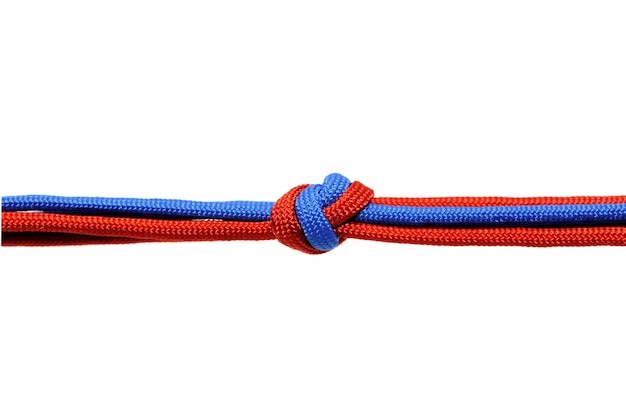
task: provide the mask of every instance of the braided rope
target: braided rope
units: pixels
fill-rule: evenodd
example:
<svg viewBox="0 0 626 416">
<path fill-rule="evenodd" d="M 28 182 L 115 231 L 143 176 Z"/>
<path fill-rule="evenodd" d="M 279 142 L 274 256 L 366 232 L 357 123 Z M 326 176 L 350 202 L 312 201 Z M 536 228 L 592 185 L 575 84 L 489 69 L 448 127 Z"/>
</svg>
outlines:
<svg viewBox="0 0 626 416">
<path fill-rule="evenodd" d="M 340 174 L 331 174 L 320 184 L 296 186 L 273 203 L 244 201 L 208 202 L 156 199 L 63 197 L 35 195 L 2 197 L 2 245 L 19 245 L 115 244 L 148 241 L 205 241 L 277 239 L 286 246 L 311 254 L 319 254 L 333 249 L 348 238 L 416 244 L 554 246 L 626 245 L 626 196 L 510 198 L 497 197 L 407 198 L 375 198 L 372 190 L 359 182 L 351 182 Z"/>
</svg>

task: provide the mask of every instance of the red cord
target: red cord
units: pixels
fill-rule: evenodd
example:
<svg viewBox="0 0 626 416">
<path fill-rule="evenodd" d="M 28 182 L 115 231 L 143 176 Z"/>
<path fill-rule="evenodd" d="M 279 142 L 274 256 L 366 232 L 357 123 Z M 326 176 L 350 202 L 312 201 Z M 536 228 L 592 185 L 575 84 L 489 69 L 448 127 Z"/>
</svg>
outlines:
<svg viewBox="0 0 626 416">
<path fill-rule="evenodd" d="M 53 246 L 76 245 L 113 244 L 126 244 L 151 241 L 149 240 L 140 240 L 131 238 L 117 237 L 103 237 L 87 235 L 70 234 L 49 232 L 3 232 L 3 237 L 2 246 Z"/>
<path fill-rule="evenodd" d="M 626 203 L 626 196 L 575 196 L 571 197 L 448 197 L 426 198 L 381 197 L 373 198 L 371 202 L 377 204 L 399 206 L 445 207 L 446 206 L 468 206 L 472 207 L 491 206 L 554 205 L 577 204 L 609 204 Z"/>
<path fill-rule="evenodd" d="M 165 220 L 71 215 L 31 212 L 2 212 L 3 233 L 46 232 L 84 235 L 102 237 L 128 238 L 138 240 L 165 241 L 212 241 L 235 240 L 270 240 L 275 238 L 267 221 L 263 222 L 224 221 L 206 220 Z"/>
<path fill-rule="evenodd" d="M 559 228 L 418 228 L 373 225 L 353 222 L 341 226 L 336 232 L 343 237 L 388 242 L 433 245 L 462 246 L 466 245 L 485 246 L 526 246 L 539 247 L 562 246 L 594 246 L 598 245 L 617 246 L 626 246 L 626 227 L 591 227 Z"/>
<path fill-rule="evenodd" d="M 162 220 L 131 218 L 83 216 L 29 212 L 3 212 L 2 216 L 3 232 L 3 245 L 54 245 L 107 243 L 114 244 L 144 241 L 211 241 L 234 240 L 267 240 L 276 238 L 268 222 Z M 557 246 L 626 245 L 626 227 L 526 228 L 427 228 L 387 226 L 350 222 L 337 227 L 337 233 L 341 239 L 352 238 L 401 243 L 444 245 L 471 245 Z M 295 234 L 296 229 L 290 229 Z"/>
</svg>

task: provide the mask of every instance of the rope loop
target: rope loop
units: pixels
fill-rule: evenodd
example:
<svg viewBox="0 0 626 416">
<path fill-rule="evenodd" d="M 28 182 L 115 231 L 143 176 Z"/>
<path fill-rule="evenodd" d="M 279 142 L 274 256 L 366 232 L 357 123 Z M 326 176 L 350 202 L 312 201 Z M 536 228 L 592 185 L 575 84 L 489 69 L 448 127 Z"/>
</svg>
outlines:
<svg viewBox="0 0 626 416">
<path fill-rule="evenodd" d="M 339 245 L 343 240 L 336 233 L 337 228 L 354 218 L 370 203 L 374 196 L 374 191 L 357 181 L 351 183 L 345 176 L 335 173 L 327 176 L 322 184 L 296 186 L 285 194 L 274 204 L 270 216 L 270 225 L 273 233 L 280 242 L 287 246 L 309 254 L 320 254 L 331 250 Z"/>
</svg>

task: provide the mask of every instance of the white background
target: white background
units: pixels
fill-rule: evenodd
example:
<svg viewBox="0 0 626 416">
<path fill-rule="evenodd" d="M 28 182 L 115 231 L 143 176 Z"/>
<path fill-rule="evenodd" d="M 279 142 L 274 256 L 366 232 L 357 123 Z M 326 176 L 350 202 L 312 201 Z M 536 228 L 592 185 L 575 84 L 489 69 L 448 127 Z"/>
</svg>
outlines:
<svg viewBox="0 0 626 416">
<path fill-rule="evenodd" d="M 296 184 L 320 182 L 327 173 L 338 171 L 373 188 L 379 196 L 508 195 L 608 195 L 625 193 L 623 144 L 626 137 L 626 7 L 622 1 L 405 1 L 230 2 L 128 1 L 6 1 L 0 8 L 0 85 L 1 195 L 32 194 L 179 198 L 201 200 L 274 200 Z M 185 243 L 51 248 L 2 248 L 0 287 L 0 415 L 412 415 L 624 415 L 626 410 L 626 281 L 624 248 L 450 248 L 349 241 L 330 254 L 310 257 L 272 242 Z"/>
</svg>

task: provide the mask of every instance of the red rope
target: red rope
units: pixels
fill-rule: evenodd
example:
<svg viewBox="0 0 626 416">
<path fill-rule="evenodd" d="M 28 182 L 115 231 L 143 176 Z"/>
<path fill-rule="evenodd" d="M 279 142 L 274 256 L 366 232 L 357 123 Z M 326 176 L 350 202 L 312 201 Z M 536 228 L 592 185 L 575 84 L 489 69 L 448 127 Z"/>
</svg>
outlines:
<svg viewBox="0 0 626 416">
<path fill-rule="evenodd" d="M 422 228 L 387 226 L 359 223 L 348 223 L 338 228 L 337 233 L 346 238 L 353 238 L 378 241 L 401 243 L 456 246 L 470 245 L 481 246 L 528 246 L 539 247 L 562 246 L 594 246 L 599 245 L 626 246 L 626 227 L 592 227 L 560 228 Z"/>
<path fill-rule="evenodd" d="M 125 244 L 142 242 L 146 242 L 151 240 L 140 240 L 131 238 L 117 237 L 103 237 L 87 235 L 70 234 L 49 232 L 3 232 L 2 246 L 53 246 L 76 245 L 111 244 Z"/>
<path fill-rule="evenodd" d="M 235 240 L 270 240 L 275 238 L 271 230 L 268 222 L 220 221 L 210 220 L 165 220 L 130 218 L 68 215 L 32 212 L 2 212 L 2 219 L 3 232 L 10 233 L 37 232 L 47 232 L 84 235 L 102 237 L 128 238 L 138 240 L 165 241 L 212 241 Z"/>
<path fill-rule="evenodd" d="M 626 203 L 626 196 L 575 196 L 571 197 L 458 197 L 416 198 L 392 197 L 379 197 L 373 198 L 371 202 L 377 204 L 399 206 L 413 206 L 434 207 L 457 206 L 469 206 L 473 207 L 490 206 L 554 205 L 577 204 L 599 204 Z"/>
<path fill-rule="evenodd" d="M 165 220 L 67 215 L 30 212 L 3 212 L 2 216 L 3 232 L 3 245 L 54 245 L 107 243 L 114 244 L 144 241 L 211 241 L 234 240 L 267 240 L 276 238 L 269 222 L 212 221 L 202 220 Z M 387 226 L 350 222 L 337 227 L 337 233 L 341 239 L 352 238 L 401 243 L 441 245 L 457 245 L 554 246 L 626 245 L 626 227 L 523 228 L 429 228 Z M 299 232 L 297 228 L 285 227 L 289 238 Z"/>
</svg>

